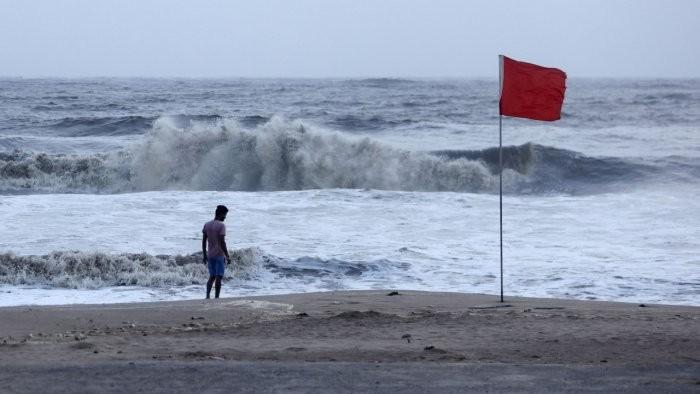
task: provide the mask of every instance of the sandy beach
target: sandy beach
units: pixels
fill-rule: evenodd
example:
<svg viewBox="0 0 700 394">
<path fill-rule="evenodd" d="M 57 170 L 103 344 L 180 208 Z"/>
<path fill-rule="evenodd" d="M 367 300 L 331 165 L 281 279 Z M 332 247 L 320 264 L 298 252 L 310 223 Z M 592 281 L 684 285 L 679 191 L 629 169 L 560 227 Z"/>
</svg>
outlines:
<svg viewBox="0 0 700 394">
<path fill-rule="evenodd" d="M 700 54 L 691 38 L 700 36 L 700 1 L 423 1 L 199 1 L 5 1 L 0 9 L 0 330 L 0 394 L 31 393 L 700 393 L 700 114 Z"/>
<path fill-rule="evenodd" d="M 12 307 L 0 309 L 0 392 L 60 391 L 128 391 L 149 388 L 179 392 L 206 389 L 212 391 L 326 391 L 331 388 L 337 391 L 458 391 L 462 389 L 509 391 L 576 391 L 617 390 L 637 392 L 698 390 L 700 383 L 700 307 L 507 297 L 505 304 L 492 295 L 406 291 L 385 291 L 351 291 L 153 303 Z M 223 387 L 215 383 L 221 379 L 227 382 Z"/>
</svg>

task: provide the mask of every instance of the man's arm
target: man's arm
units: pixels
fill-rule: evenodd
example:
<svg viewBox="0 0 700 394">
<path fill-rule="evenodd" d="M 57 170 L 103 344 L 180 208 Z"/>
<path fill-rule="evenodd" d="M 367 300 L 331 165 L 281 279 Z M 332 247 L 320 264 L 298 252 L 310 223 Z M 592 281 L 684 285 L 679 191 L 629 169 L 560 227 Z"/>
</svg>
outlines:
<svg viewBox="0 0 700 394">
<path fill-rule="evenodd" d="M 207 261 L 207 253 L 206 249 L 207 241 L 207 237 L 206 233 L 203 234 L 202 243 L 203 261 L 205 264 Z"/>
<path fill-rule="evenodd" d="M 220 245 L 226 257 L 227 263 L 228 264 L 232 263 L 231 262 L 227 247 L 225 240 L 225 235 L 220 235 L 219 238 Z"/>
</svg>

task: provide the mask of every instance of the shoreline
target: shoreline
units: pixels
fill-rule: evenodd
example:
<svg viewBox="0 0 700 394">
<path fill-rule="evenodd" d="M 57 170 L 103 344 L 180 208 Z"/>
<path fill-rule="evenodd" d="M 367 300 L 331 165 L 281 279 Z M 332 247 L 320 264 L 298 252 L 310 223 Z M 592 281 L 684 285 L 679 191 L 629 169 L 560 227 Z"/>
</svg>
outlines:
<svg viewBox="0 0 700 394">
<path fill-rule="evenodd" d="M 28 303 L 17 304 L 11 303 L 4 304 L 0 301 L 0 310 L 7 308 L 36 307 L 59 307 L 105 305 L 154 304 L 163 304 L 182 302 L 193 302 L 201 300 L 205 283 L 183 286 L 187 288 L 196 288 L 197 297 L 174 299 L 154 299 L 153 295 L 141 297 L 137 295 L 132 298 L 127 297 L 107 302 L 94 302 L 95 296 L 99 297 L 101 294 L 116 290 L 123 291 L 153 291 L 147 287 L 134 285 L 130 286 L 121 286 L 103 287 L 95 289 L 41 288 L 30 287 L 22 288 L 12 285 L 0 285 L 0 296 L 13 297 L 23 299 Z M 620 300 L 620 301 L 602 298 L 589 299 L 585 298 L 560 298 L 548 295 L 534 296 L 505 295 L 505 304 L 512 300 L 534 300 L 543 301 L 554 300 L 565 302 L 602 303 L 633 305 L 700 308 L 700 302 L 692 303 L 670 303 L 645 299 Z M 382 291 L 389 292 L 393 289 L 386 289 L 329 290 L 302 292 L 272 292 L 260 295 L 249 295 L 243 294 L 229 296 L 231 290 L 224 285 L 222 291 L 225 299 L 247 299 L 271 297 L 292 296 L 306 294 L 322 294 Z M 37 293 L 45 298 L 54 292 L 71 294 L 76 290 L 88 293 L 89 297 L 77 298 L 62 297 L 68 302 L 33 303 Z M 404 291 L 431 294 L 458 294 L 482 297 L 491 297 L 493 302 L 499 302 L 499 294 L 494 294 L 474 292 L 466 293 L 455 291 L 436 291 L 416 289 L 400 291 Z M 26 293 L 32 293 L 28 297 Z"/>
<path fill-rule="evenodd" d="M 282 297 L 296 298 L 294 297 L 312 298 L 335 294 L 341 297 L 345 295 L 352 296 L 357 296 L 364 293 L 370 294 L 389 293 L 393 291 L 400 292 L 402 296 L 407 294 L 420 295 L 454 295 L 462 298 L 470 303 L 476 300 L 487 302 L 500 303 L 500 299 L 498 294 L 471 292 L 445 291 L 438 291 L 386 288 L 388 289 L 346 290 L 335 290 L 268 294 L 260 295 L 241 295 L 229 296 L 225 294 L 220 300 L 277 298 Z M 503 304 L 534 302 L 539 303 L 543 302 L 547 304 L 553 302 L 567 303 L 598 304 L 602 305 L 606 304 L 624 306 L 638 306 L 642 303 L 646 306 L 692 308 L 700 308 L 700 304 L 696 305 L 646 302 L 628 301 L 619 301 L 599 299 L 562 298 L 552 297 L 518 296 L 505 294 Z M 47 308 L 80 307 L 120 305 L 121 306 L 136 304 L 140 305 L 153 304 L 158 304 L 162 305 L 205 301 L 205 299 L 196 299 L 164 300 L 149 301 L 73 303 L 59 304 L 29 304 L 0 306 L 0 313 L 3 309 L 28 307 Z M 62 290 L 71 291 L 76 289 L 52 288 L 48 290 Z M 204 284 L 199 284 L 195 286 L 204 288 Z M 134 286 L 129 288 L 138 289 L 142 287 Z M 84 289 L 89 292 L 95 289 Z M 214 298 L 209 301 L 216 301 Z"/>
<path fill-rule="evenodd" d="M 541 365 L 584 373 L 610 367 L 620 374 L 646 368 L 653 370 L 646 375 L 662 374 L 661 383 L 674 376 L 686 384 L 700 384 L 700 374 L 694 373 L 700 366 L 700 307 L 667 305 L 513 297 L 500 304 L 494 295 L 398 290 L 398 295 L 389 296 L 391 290 L 370 290 L 295 294 L 198 300 L 118 304 L 88 304 L 53 306 L 17 306 L 0 308 L 0 366 L 21 376 L 20 370 L 44 371 L 58 365 L 73 365 L 57 375 L 67 376 L 76 368 L 100 368 L 105 374 L 135 363 L 159 370 L 171 365 L 172 375 L 183 373 L 178 366 L 211 364 L 236 368 L 258 363 L 297 370 L 300 364 L 335 370 L 338 363 L 348 363 L 359 369 L 375 364 L 408 364 L 408 369 L 437 368 L 489 368 L 496 364 L 547 376 Z M 67 380 L 65 390 L 76 388 Z"/>
</svg>

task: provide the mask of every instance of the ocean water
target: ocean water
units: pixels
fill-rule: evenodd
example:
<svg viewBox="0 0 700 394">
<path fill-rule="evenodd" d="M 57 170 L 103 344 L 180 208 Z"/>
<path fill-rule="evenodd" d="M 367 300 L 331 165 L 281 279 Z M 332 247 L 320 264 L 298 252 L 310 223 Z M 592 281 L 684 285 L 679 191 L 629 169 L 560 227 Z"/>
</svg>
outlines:
<svg viewBox="0 0 700 394">
<path fill-rule="evenodd" d="M 229 206 L 227 241 L 236 261 L 225 277 L 223 295 L 254 295 L 351 289 L 399 289 L 499 293 L 498 162 L 497 81 L 374 79 L 332 80 L 47 79 L 0 79 L 0 305 L 124 302 L 202 298 L 207 275 L 201 260 L 201 227 L 219 203 Z M 629 80 L 570 79 L 562 119 L 553 123 L 504 118 L 504 279 L 506 295 L 700 305 L 700 94 L 700 80 Z"/>
</svg>

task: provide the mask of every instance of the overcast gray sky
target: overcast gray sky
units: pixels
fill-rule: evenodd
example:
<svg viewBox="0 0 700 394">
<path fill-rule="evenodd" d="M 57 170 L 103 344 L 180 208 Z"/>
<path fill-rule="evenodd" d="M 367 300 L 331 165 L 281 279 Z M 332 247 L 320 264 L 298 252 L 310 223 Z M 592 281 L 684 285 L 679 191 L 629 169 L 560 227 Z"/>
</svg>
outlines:
<svg viewBox="0 0 700 394">
<path fill-rule="evenodd" d="M 700 77 L 700 0 L 558 0 L 500 1 L 400 0 L 250 0 L 246 1 L 86 0 L 0 0 L 0 76 L 47 76 L 267 77 L 497 77 L 497 54 L 502 53 L 518 59 L 563 68 L 571 77 Z"/>
</svg>

